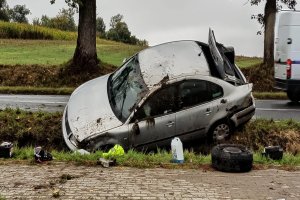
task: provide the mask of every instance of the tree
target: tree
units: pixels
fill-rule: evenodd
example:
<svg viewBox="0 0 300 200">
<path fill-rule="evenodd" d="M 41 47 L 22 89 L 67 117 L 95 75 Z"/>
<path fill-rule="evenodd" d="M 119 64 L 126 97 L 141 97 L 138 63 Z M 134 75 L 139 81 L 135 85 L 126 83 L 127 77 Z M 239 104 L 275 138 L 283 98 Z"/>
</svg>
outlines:
<svg viewBox="0 0 300 200">
<path fill-rule="evenodd" d="M 123 21 L 122 22 L 123 16 L 119 14 L 115 15 L 116 16 L 111 17 L 110 27 L 111 25 L 111 27 L 107 33 L 107 38 L 111 40 L 118 41 L 126 43 L 130 43 L 131 41 L 131 33 L 128 28 L 127 24 Z"/>
<path fill-rule="evenodd" d="M 9 12 L 9 8 L 6 2 L 6 0 L 0 0 L 0 20 L 5 21 L 9 21 L 10 19 Z"/>
<path fill-rule="evenodd" d="M 15 6 L 9 11 L 11 19 L 12 19 L 12 21 L 20 23 L 28 23 L 28 19 L 27 19 L 26 15 L 30 14 L 30 10 L 24 5 L 17 5 Z"/>
<path fill-rule="evenodd" d="M 76 26 L 74 18 L 74 14 L 75 14 L 74 10 L 69 8 L 70 9 L 64 9 L 60 10 L 60 11 L 57 16 L 51 19 L 50 20 L 50 24 L 49 24 L 51 28 L 55 28 L 66 31 L 74 31 L 76 30 Z"/>
<path fill-rule="evenodd" d="M 263 24 L 264 28 L 264 55 L 263 60 L 264 66 L 268 69 L 273 68 L 274 58 L 274 29 L 275 25 L 276 13 L 278 10 L 282 8 L 282 5 L 287 5 L 289 9 L 294 9 L 296 4 L 297 4 L 296 0 L 266 0 L 266 2 L 264 10 L 264 14 L 259 14 L 251 17 L 257 19 L 259 23 Z M 265 0 L 250 0 L 251 5 L 257 5 L 264 1 Z"/>
<path fill-rule="evenodd" d="M 97 17 L 96 22 L 96 31 L 100 36 L 101 37 L 105 37 L 106 28 L 103 18 L 99 17 Z"/>
<path fill-rule="evenodd" d="M 66 3 L 72 8 L 78 9 L 79 13 L 78 33 L 77 44 L 73 57 L 68 67 L 68 73 L 75 74 L 79 74 L 83 72 L 93 73 L 94 72 L 98 72 L 100 68 L 99 67 L 99 61 L 97 57 L 96 46 L 96 0 L 65 0 Z M 55 3 L 55 0 L 50 0 L 51 3 Z"/>
</svg>

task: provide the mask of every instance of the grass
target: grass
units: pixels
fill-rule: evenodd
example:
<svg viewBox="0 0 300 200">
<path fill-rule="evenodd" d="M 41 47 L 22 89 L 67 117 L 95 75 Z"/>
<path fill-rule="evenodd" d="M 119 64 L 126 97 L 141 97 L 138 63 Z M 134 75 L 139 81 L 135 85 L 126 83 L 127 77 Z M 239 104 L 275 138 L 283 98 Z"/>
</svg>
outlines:
<svg viewBox="0 0 300 200">
<path fill-rule="evenodd" d="M 243 69 L 243 68 L 247 68 L 258 64 L 262 63 L 262 58 L 256 57 L 252 57 L 240 56 L 236 56 L 236 63 L 239 67 Z"/>
<path fill-rule="evenodd" d="M 190 151 L 184 151 L 184 156 L 185 160 L 184 164 L 179 164 L 181 165 L 171 163 L 172 157 L 171 151 L 159 150 L 155 153 L 147 153 L 139 152 L 132 150 L 130 150 L 122 156 L 116 158 L 117 164 L 121 166 L 140 168 L 151 168 L 155 167 L 172 168 L 198 168 L 204 165 L 210 165 L 211 161 L 211 155 L 206 155 L 198 154 L 194 152 Z M 103 152 L 98 151 L 89 155 L 82 155 L 75 153 L 67 151 L 57 151 L 55 150 L 50 153 L 53 155 L 55 161 L 73 163 L 79 165 L 96 165 L 99 158 L 102 157 Z M 261 152 L 258 151 L 254 153 L 254 164 L 270 166 L 289 166 L 291 167 L 300 166 L 300 154 L 294 155 L 287 153 L 285 153 L 282 160 L 272 160 L 261 155 Z M 27 147 L 21 148 L 15 147 L 14 149 L 13 160 L 26 160 L 30 163 L 34 162 L 33 159 L 33 147 Z M 67 179 L 69 177 L 61 177 Z"/>
<path fill-rule="evenodd" d="M 253 92 L 253 96 L 257 99 L 279 99 L 284 100 L 288 99 L 287 94 L 283 92 Z M 0 90 L 1 92 L 1 88 Z"/>
<path fill-rule="evenodd" d="M 62 113 L 32 112 L 10 109 L 6 109 L 4 110 L 0 110 L 0 141 L 9 141 L 15 143 L 20 147 L 40 145 L 52 150 L 64 150 L 68 149 L 65 144 L 62 135 L 61 121 L 62 117 Z M 231 138 L 229 142 L 234 143 L 242 144 L 256 151 L 261 149 L 266 146 L 273 145 L 280 145 L 285 151 L 295 155 L 300 153 L 300 122 L 289 120 L 276 122 L 278 121 L 261 119 L 257 119 L 249 122 L 242 128 L 237 131 Z"/>
<path fill-rule="evenodd" d="M 18 64 L 23 65 L 59 65 L 66 62 L 72 58 L 76 45 L 76 41 L 47 40 L 22 40 L 0 39 L 0 64 L 7 65 L 14 65 Z M 124 58 L 130 57 L 139 51 L 145 48 L 140 46 L 130 45 L 101 39 L 97 39 L 97 53 L 103 63 L 104 62 L 116 66 L 120 66 Z"/>
<path fill-rule="evenodd" d="M 47 95 L 51 95 L 49 94 L 58 95 L 67 95 L 71 94 L 74 90 L 76 88 L 70 87 L 62 87 L 58 88 L 46 87 L 39 87 L 21 86 L 10 86 L 12 87 L 6 86 L 0 86 L 0 93 L 3 94 L 37 94 L 42 95 L 40 94 Z"/>
</svg>

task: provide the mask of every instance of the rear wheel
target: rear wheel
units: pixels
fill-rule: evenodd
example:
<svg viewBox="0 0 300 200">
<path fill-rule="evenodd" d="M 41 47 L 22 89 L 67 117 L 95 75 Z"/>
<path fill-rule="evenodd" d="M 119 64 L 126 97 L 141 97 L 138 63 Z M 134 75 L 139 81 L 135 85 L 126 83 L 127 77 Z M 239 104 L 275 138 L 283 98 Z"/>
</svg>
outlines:
<svg viewBox="0 0 300 200">
<path fill-rule="evenodd" d="M 287 93 L 288 98 L 293 102 L 297 102 L 300 101 L 300 90 L 288 90 Z"/>
<path fill-rule="evenodd" d="M 211 138 L 214 143 L 220 143 L 224 141 L 229 138 L 232 131 L 232 127 L 230 123 L 228 121 L 224 120 L 222 120 L 213 125 L 212 129 L 211 127 L 210 136 Z"/>
</svg>

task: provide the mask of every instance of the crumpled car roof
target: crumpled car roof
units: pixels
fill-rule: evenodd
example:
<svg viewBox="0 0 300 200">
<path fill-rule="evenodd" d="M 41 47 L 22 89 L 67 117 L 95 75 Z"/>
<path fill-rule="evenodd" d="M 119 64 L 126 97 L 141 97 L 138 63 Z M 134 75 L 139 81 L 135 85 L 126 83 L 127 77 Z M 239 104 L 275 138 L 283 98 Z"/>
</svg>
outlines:
<svg viewBox="0 0 300 200">
<path fill-rule="evenodd" d="M 200 74 L 201 75 L 210 75 L 209 67 L 201 48 L 195 41 L 178 41 L 174 42 L 166 43 L 149 48 L 140 52 L 138 55 L 139 62 L 142 75 L 147 86 L 150 88 L 157 84 L 165 77 L 169 79 L 175 78 L 181 76 Z"/>
</svg>

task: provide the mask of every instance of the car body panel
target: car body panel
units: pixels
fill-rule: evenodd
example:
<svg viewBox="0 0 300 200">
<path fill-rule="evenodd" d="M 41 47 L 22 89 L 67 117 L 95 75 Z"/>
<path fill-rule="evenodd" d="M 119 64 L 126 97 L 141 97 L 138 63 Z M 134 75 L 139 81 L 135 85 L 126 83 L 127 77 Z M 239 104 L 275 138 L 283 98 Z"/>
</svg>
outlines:
<svg viewBox="0 0 300 200">
<path fill-rule="evenodd" d="M 141 70 L 145 82 L 149 88 L 153 87 L 155 85 L 160 83 L 164 77 L 168 77 L 168 79 L 172 79 L 176 77 L 181 76 L 195 74 L 210 75 L 209 67 L 201 48 L 195 41 L 177 41 L 159 45 L 154 47 L 149 48 L 140 52 L 138 55 Z"/>
<path fill-rule="evenodd" d="M 73 133 L 76 138 L 79 142 L 92 135 L 96 133 L 100 133 L 108 130 L 114 128 L 123 124 L 115 115 L 112 110 L 109 101 L 107 91 L 107 82 L 109 75 L 106 75 L 87 82 L 77 89 L 74 92 L 71 96 L 68 105 L 68 120 Z"/>
</svg>

